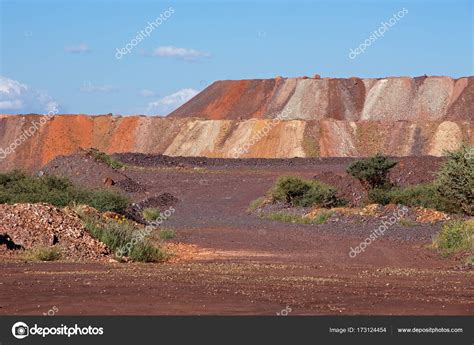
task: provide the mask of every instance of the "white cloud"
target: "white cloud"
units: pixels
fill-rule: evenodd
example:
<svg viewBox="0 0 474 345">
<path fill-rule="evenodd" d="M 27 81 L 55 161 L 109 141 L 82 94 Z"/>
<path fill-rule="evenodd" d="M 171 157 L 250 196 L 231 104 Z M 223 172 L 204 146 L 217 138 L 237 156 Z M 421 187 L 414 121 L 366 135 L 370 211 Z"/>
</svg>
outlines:
<svg viewBox="0 0 474 345">
<path fill-rule="evenodd" d="M 155 92 L 152 91 L 147 89 L 144 89 L 140 91 L 141 96 L 146 97 L 151 97 L 155 96 Z"/>
<path fill-rule="evenodd" d="M 90 52 L 91 50 L 87 44 L 83 43 L 82 43 L 78 45 L 74 45 L 65 47 L 65 51 L 69 53 L 77 54 L 86 53 Z"/>
<path fill-rule="evenodd" d="M 19 95 L 24 92 L 28 90 L 28 88 L 26 85 L 14 80 L 8 78 L 2 77 L 0 77 L 0 94 L 15 96 L 13 95 Z"/>
<path fill-rule="evenodd" d="M 186 88 L 178 91 L 170 95 L 164 97 L 154 102 L 150 102 L 146 110 L 146 114 L 151 115 L 166 115 L 180 106 L 189 100 L 193 97 L 198 94 L 198 91 L 190 88 Z"/>
<path fill-rule="evenodd" d="M 0 109 L 11 110 L 16 110 L 21 109 L 21 108 L 23 105 L 22 101 L 20 100 L 14 100 L 10 101 L 0 101 Z"/>
<path fill-rule="evenodd" d="M 39 101 L 44 107 L 46 112 L 58 112 L 59 106 L 59 104 L 46 93 L 44 92 L 37 92 L 37 101 Z"/>
<path fill-rule="evenodd" d="M 182 48 L 171 46 L 160 46 L 152 51 L 149 55 L 157 57 L 174 57 L 179 59 L 188 60 L 193 60 L 193 61 L 201 59 L 210 57 L 210 54 L 205 52 L 199 51 L 192 49 Z"/>
<path fill-rule="evenodd" d="M 107 85 L 95 85 L 90 82 L 85 82 L 80 88 L 81 93 L 82 92 L 89 93 L 109 93 L 118 91 L 118 88 L 115 87 L 111 85 L 105 84 Z"/>
<path fill-rule="evenodd" d="M 59 111 L 59 104 L 50 96 L 45 92 L 32 89 L 27 85 L 12 79 L 0 76 L 0 111 L 7 111 L 17 113 L 47 113 L 50 111 Z"/>
</svg>

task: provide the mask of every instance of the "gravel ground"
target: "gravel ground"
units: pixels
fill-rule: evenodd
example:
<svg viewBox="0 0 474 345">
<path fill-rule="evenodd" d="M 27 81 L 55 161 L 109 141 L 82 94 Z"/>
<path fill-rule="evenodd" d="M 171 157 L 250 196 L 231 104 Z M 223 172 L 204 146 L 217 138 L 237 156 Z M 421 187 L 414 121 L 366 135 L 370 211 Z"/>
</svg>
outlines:
<svg viewBox="0 0 474 345">
<path fill-rule="evenodd" d="M 414 226 L 397 223 L 356 257 L 350 258 L 350 248 L 359 245 L 382 219 L 376 218 L 358 223 L 358 216 L 318 225 L 293 224 L 263 219 L 248 211 L 249 203 L 265 194 L 279 176 L 290 174 L 308 178 L 327 172 L 343 174 L 350 159 L 332 159 L 294 164 L 270 160 L 259 165 L 252 161 L 227 162 L 227 167 L 217 164 L 208 166 L 196 163 L 196 159 L 179 158 L 171 165 L 158 163 L 169 158 L 151 157 L 140 163 L 143 156 L 128 154 L 124 160 L 133 165 L 120 172 L 144 188 L 141 192 L 129 193 L 133 200 L 138 202 L 168 193 L 178 200 L 174 206 L 175 212 L 162 226 L 174 229 L 176 236 L 171 242 L 180 250 L 186 251 L 186 258 L 165 264 L 71 263 L 25 263 L 2 257 L 0 264 L 3 273 L 0 282 L 0 314 L 22 314 L 37 315 L 55 304 L 63 315 L 273 315 L 290 305 L 293 315 L 474 315 L 473 269 L 461 269 L 459 260 L 455 257 L 443 258 L 428 247 L 443 222 L 425 223 Z M 429 167 L 433 159 L 428 157 L 425 161 L 407 159 L 400 176 L 409 176 L 405 181 L 412 184 L 426 175 L 418 165 Z M 98 296 L 91 305 L 89 296 Z M 100 185 L 102 176 L 95 180 Z"/>
</svg>

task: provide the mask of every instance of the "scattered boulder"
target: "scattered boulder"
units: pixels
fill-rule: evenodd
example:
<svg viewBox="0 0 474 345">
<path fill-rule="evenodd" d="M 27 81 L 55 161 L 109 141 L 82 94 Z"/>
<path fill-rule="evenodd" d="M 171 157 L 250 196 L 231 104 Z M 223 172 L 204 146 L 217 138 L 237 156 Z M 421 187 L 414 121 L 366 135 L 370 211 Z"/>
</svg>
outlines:
<svg viewBox="0 0 474 345">
<path fill-rule="evenodd" d="M 105 179 L 104 177 L 103 183 L 105 186 L 110 187 L 114 185 L 115 185 L 115 181 L 111 178 L 110 177 L 106 177 Z"/>
<path fill-rule="evenodd" d="M 432 209 L 425 208 L 421 207 L 415 207 L 414 210 L 416 217 L 416 221 L 418 222 L 425 223 L 429 223 L 450 220 L 450 216 L 447 214 L 443 212 Z"/>
</svg>

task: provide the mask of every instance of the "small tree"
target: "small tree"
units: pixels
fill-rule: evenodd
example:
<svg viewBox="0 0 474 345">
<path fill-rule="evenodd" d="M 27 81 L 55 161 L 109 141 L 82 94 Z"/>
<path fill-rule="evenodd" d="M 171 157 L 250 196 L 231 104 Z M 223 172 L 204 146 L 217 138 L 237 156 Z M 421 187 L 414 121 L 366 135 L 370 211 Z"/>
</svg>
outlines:
<svg viewBox="0 0 474 345">
<path fill-rule="evenodd" d="M 272 198 L 274 200 L 283 201 L 289 204 L 294 204 L 296 200 L 299 200 L 310 190 L 311 186 L 309 183 L 298 177 L 289 176 L 285 177 L 280 177 L 271 192 Z"/>
<path fill-rule="evenodd" d="M 280 201 L 285 202 L 293 206 L 304 207 L 310 207 L 316 205 L 323 207 L 333 207 L 340 206 L 345 204 L 345 200 L 338 198 L 336 189 L 330 186 L 315 180 L 305 180 L 298 177 L 289 176 L 279 178 L 275 185 L 270 192 L 270 195 L 273 201 Z"/>
<path fill-rule="evenodd" d="M 453 211 L 457 211 L 461 210 L 468 215 L 474 215 L 474 155 L 471 153 L 474 152 L 474 148 L 469 149 L 463 145 L 458 151 L 452 152 L 447 152 L 447 160 L 438 173 L 437 184 L 438 191 L 441 196 L 452 209 Z"/>
<path fill-rule="evenodd" d="M 360 180 L 363 185 L 368 189 L 382 188 L 386 188 L 391 186 L 388 176 L 388 174 L 393 167 L 398 163 L 381 154 L 374 155 L 373 157 L 351 163 L 347 169 L 347 172 L 354 177 Z"/>
</svg>

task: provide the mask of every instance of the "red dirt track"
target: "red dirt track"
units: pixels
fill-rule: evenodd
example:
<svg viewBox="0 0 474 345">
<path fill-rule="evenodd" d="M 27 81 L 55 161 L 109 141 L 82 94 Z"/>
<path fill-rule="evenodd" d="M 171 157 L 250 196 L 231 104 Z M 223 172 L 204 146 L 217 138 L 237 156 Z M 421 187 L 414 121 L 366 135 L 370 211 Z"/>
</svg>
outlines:
<svg viewBox="0 0 474 345">
<path fill-rule="evenodd" d="M 161 160 L 149 159 L 146 165 L 141 158 L 134 161 L 139 166 L 127 168 L 123 174 L 146 188 L 131 195 L 136 201 L 167 192 L 181 200 L 174 206 L 176 211 L 164 225 L 175 230 L 176 236 L 172 241 L 177 249 L 178 258 L 165 264 L 77 263 L 62 262 L 44 263 L 28 263 L 11 259 L 2 259 L 0 285 L 0 315 L 42 315 L 54 306 L 58 308 L 58 315 L 236 315 L 275 315 L 287 307 L 291 307 L 290 315 L 356 315 L 474 315 L 474 270 L 462 269 L 457 258 L 442 258 L 427 246 L 440 228 L 441 224 L 413 226 L 394 225 L 384 237 L 374 242 L 355 258 L 349 258 L 349 248 L 359 244 L 373 229 L 374 224 L 347 224 L 335 223 L 316 225 L 291 224 L 262 219 L 246 211 L 249 203 L 264 194 L 278 176 L 292 174 L 308 178 L 327 172 L 343 174 L 350 159 L 302 160 L 299 164 L 270 163 L 238 161 L 198 164 L 198 159 L 179 158 L 177 163 L 166 164 Z M 424 158 L 404 158 L 405 174 L 401 171 L 395 176 L 408 183 L 416 183 L 416 176 L 426 178 L 424 170 L 409 168 Z M 439 160 L 425 158 L 427 166 L 435 168 Z"/>
</svg>

